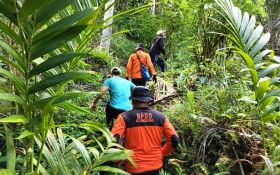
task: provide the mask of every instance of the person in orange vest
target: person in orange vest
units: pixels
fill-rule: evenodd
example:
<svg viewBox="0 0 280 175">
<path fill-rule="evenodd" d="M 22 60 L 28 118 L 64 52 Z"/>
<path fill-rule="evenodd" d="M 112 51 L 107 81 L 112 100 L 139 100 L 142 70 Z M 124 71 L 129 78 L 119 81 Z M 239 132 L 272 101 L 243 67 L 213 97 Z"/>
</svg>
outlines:
<svg viewBox="0 0 280 175">
<path fill-rule="evenodd" d="M 163 164 L 162 158 L 169 155 L 172 153 L 179 143 L 179 138 L 171 123 L 169 122 L 168 117 L 160 112 L 153 109 L 149 107 L 149 103 L 153 100 L 150 96 L 149 89 L 143 86 L 136 86 L 133 91 L 131 96 L 133 107 L 133 109 L 129 111 L 120 114 L 117 119 L 113 127 L 112 132 L 117 141 L 124 140 L 124 144 L 125 148 L 133 151 L 133 158 L 136 164 L 136 167 L 129 162 L 125 162 L 125 170 L 130 173 L 134 175 L 159 175 L 159 172 Z M 161 146 L 162 141 L 162 137 L 165 137 L 166 141 L 165 145 Z M 125 139 L 122 138 L 125 136 Z"/>
<path fill-rule="evenodd" d="M 139 44 L 136 48 L 134 53 L 130 55 L 127 65 L 126 75 L 126 79 L 127 79 L 131 78 L 133 83 L 137 86 L 144 86 L 146 85 L 146 81 L 142 78 L 141 67 L 141 62 L 147 67 L 148 67 L 150 73 L 153 77 L 153 81 L 155 82 L 157 81 L 155 69 L 152 62 L 149 54 L 144 52 L 144 46 L 143 44 Z"/>
</svg>

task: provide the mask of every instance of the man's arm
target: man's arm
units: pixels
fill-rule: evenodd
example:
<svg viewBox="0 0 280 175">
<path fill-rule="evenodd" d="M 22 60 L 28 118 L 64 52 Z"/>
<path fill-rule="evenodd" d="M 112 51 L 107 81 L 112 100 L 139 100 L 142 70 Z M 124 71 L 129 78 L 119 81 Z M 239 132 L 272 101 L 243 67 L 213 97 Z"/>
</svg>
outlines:
<svg viewBox="0 0 280 175">
<path fill-rule="evenodd" d="M 164 38 L 161 37 L 159 40 L 159 48 L 160 52 L 164 54 L 165 56 L 166 53 L 164 47 Z"/>
<path fill-rule="evenodd" d="M 100 91 L 100 93 L 95 99 L 92 103 L 91 109 L 94 110 L 96 109 L 96 105 L 97 103 L 108 90 L 109 88 L 107 86 L 103 86 Z"/>
<path fill-rule="evenodd" d="M 112 131 L 113 136 L 117 141 L 118 143 L 119 141 L 123 136 L 125 132 L 126 128 L 126 125 L 124 120 L 121 114 L 119 114 L 117 119 L 114 124 L 111 133 Z"/>
<path fill-rule="evenodd" d="M 178 145 L 179 143 L 179 138 L 175 130 L 172 125 L 169 121 L 168 117 L 166 115 L 165 118 L 164 129 L 163 133 L 165 138 L 166 138 L 166 142 L 164 146 L 162 148 L 162 153 L 164 157 L 170 155 Z"/>
<path fill-rule="evenodd" d="M 132 54 L 129 58 L 127 65 L 126 73 L 126 77 L 127 79 L 131 77 L 132 67 Z"/>
</svg>

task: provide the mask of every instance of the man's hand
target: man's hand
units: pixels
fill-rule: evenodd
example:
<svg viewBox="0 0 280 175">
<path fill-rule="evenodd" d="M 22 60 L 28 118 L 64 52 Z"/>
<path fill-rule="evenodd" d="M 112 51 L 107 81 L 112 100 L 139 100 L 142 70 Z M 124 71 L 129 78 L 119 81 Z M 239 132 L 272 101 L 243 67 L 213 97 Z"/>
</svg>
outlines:
<svg viewBox="0 0 280 175">
<path fill-rule="evenodd" d="M 153 77 L 153 82 L 157 83 L 157 75 L 153 75 L 153 76 L 152 79 Z"/>
<path fill-rule="evenodd" d="M 96 103 L 92 102 L 91 108 L 94 112 L 96 109 Z"/>
</svg>

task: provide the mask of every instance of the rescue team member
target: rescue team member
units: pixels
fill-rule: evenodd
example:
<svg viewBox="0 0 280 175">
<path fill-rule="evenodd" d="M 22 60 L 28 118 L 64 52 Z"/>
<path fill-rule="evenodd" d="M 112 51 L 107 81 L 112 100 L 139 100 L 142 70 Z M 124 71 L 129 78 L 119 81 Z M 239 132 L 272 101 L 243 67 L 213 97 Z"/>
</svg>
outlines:
<svg viewBox="0 0 280 175">
<path fill-rule="evenodd" d="M 163 73 L 165 70 L 165 64 L 163 59 L 159 57 L 160 53 L 164 54 L 165 55 L 164 43 L 165 37 L 165 30 L 160 30 L 157 32 L 157 36 L 153 39 L 153 42 L 150 48 L 150 49 L 149 53 L 154 67 L 156 67 L 156 65 L 159 65 L 160 68 Z"/>
<path fill-rule="evenodd" d="M 113 127 L 112 132 L 113 136 L 119 141 L 121 139 L 125 136 L 124 144 L 125 148 L 133 151 L 133 157 L 136 164 L 136 168 L 128 162 L 125 163 L 125 170 L 134 175 L 159 175 L 159 172 L 163 164 L 163 157 L 170 155 L 178 144 L 179 143 L 179 139 L 176 132 L 166 116 L 163 114 L 149 107 L 149 102 L 153 101 L 152 100 L 149 90 L 145 87 L 141 86 L 138 86 L 133 89 L 131 100 L 132 98 L 133 109 L 127 112 L 125 112 L 119 115 Z M 162 139 L 163 135 L 166 140 L 165 146 L 161 147 Z"/>
<path fill-rule="evenodd" d="M 131 78 L 133 83 L 138 86 L 144 86 L 146 85 L 146 81 L 142 79 L 141 68 L 141 62 L 140 64 L 140 60 L 146 66 L 148 67 L 150 73 L 153 77 L 153 81 L 156 82 L 156 80 L 157 82 L 155 69 L 151 61 L 149 54 L 144 52 L 144 46 L 143 44 L 139 44 L 136 48 L 134 53 L 130 55 L 127 65 L 126 75 L 126 79 L 127 79 Z M 139 57 L 139 59 L 138 60 L 138 55 Z"/>
<path fill-rule="evenodd" d="M 119 114 L 126 111 L 130 110 L 132 107 L 129 98 L 131 96 L 131 92 L 132 90 L 135 86 L 132 82 L 120 77 L 121 73 L 121 69 L 117 67 L 113 67 L 111 70 L 112 77 L 104 81 L 103 87 L 101 88 L 101 92 L 92 103 L 92 107 L 91 105 L 92 110 L 96 110 L 96 105 L 100 98 L 109 90 L 110 98 L 106 108 L 106 121 L 107 125 L 111 130 L 111 128 L 113 124 L 113 120 L 116 119 Z"/>
</svg>

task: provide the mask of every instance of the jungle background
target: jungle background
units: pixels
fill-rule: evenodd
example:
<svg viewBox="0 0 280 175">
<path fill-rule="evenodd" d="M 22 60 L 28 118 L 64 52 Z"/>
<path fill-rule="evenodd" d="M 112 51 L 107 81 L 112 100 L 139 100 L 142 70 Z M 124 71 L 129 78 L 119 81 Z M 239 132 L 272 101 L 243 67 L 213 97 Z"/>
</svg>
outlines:
<svg viewBox="0 0 280 175">
<path fill-rule="evenodd" d="M 114 174 L 128 174 L 119 167 L 108 166 L 108 162 L 128 159 L 133 162 L 130 157 L 131 152 L 115 142 L 105 124 L 105 108 L 108 97 L 99 102 L 97 111 L 90 111 L 90 105 L 114 65 L 122 68 L 124 77 L 126 62 L 138 43 L 142 43 L 148 48 L 159 29 L 166 30 L 166 55 L 162 55 L 168 69 L 163 74 L 157 67 L 158 77 L 176 90 L 176 94 L 154 103 L 153 107 L 167 114 L 179 135 L 181 143 L 172 156 L 164 159 L 164 167 L 160 174 L 225 175 L 280 174 L 280 162 L 279 91 L 280 43 L 280 0 L 232 0 L 233 4 L 241 10 L 228 8 L 232 1 L 226 0 L 137 0 L 115 1 L 113 10 L 112 23 L 106 26 L 112 29 L 109 52 L 100 47 L 100 42 L 104 28 L 108 21 L 104 15 L 112 5 L 108 7 L 109 0 L 40 0 L 0 0 L 0 124 L 0 174 L 99 174 L 103 172 Z M 150 83 L 149 87 L 153 91 L 158 88 L 158 84 Z M 156 3 L 153 10 L 151 10 L 152 3 Z"/>
</svg>

